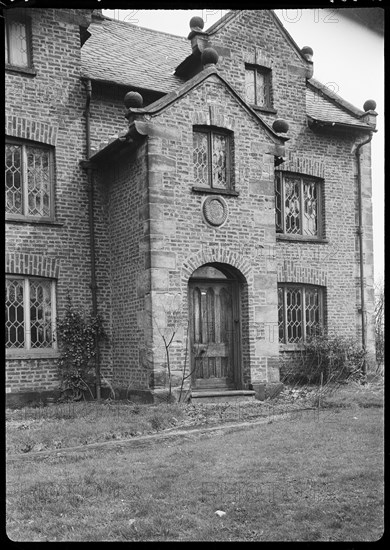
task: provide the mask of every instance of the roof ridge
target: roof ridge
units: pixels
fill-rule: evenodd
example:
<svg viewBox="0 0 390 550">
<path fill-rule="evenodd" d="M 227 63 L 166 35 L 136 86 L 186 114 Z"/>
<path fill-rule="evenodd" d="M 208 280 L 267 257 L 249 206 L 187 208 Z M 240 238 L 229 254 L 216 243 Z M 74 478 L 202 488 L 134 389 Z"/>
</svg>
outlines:
<svg viewBox="0 0 390 550">
<path fill-rule="evenodd" d="M 161 35 L 165 35 L 180 39 L 183 41 L 187 41 L 187 38 L 183 36 L 177 35 L 170 33 L 153 29 L 147 27 L 143 27 L 139 25 L 125 21 L 112 18 L 105 16 L 103 16 L 103 21 L 105 20 L 117 23 L 128 26 L 135 27 L 136 29 L 148 31 L 154 33 Z"/>
<path fill-rule="evenodd" d="M 360 117 L 364 115 L 364 111 L 358 108 L 351 103 L 344 99 L 339 95 L 335 92 L 328 89 L 326 85 L 322 83 L 318 80 L 313 77 L 311 79 L 307 80 L 307 84 L 320 91 L 329 99 L 345 110 L 351 113 L 355 116 Z"/>
</svg>

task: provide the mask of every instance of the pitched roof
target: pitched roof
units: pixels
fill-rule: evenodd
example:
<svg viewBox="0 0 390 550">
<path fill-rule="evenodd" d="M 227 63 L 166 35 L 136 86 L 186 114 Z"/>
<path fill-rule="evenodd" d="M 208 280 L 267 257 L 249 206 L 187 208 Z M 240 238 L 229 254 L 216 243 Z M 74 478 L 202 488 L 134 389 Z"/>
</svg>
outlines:
<svg viewBox="0 0 390 550">
<path fill-rule="evenodd" d="M 315 91 L 318 95 L 325 96 L 335 103 L 342 107 L 345 110 L 359 117 L 363 115 L 364 111 L 356 107 L 350 103 L 345 100 L 340 96 L 336 93 L 332 91 L 325 85 L 320 82 L 314 78 L 311 78 L 308 82 L 308 87 Z"/>
<path fill-rule="evenodd" d="M 213 65 L 205 68 L 199 73 L 185 83 L 176 90 L 168 94 L 145 107 L 129 109 L 131 112 L 137 114 L 154 114 L 160 112 L 196 87 L 209 77 L 213 75 L 225 84 L 226 88 L 230 91 L 241 104 L 244 109 L 255 119 L 257 123 L 264 127 L 268 133 L 273 139 L 282 143 L 290 139 L 285 136 L 280 136 L 244 101 L 223 77 L 219 73 L 216 67 Z"/>
<path fill-rule="evenodd" d="M 318 121 L 330 123 L 344 124 L 372 130 L 371 126 L 365 123 L 361 118 L 364 112 L 358 109 L 332 92 L 327 92 L 325 86 L 316 81 L 313 84 L 314 79 L 310 79 L 306 91 L 306 111 L 308 116 Z"/>
<path fill-rule="evenodd" d="M 191 44 L 187 38 L 145 28 L 126 22 L 104 17 L 91 22 L 89 29 L 91 36 L 81 49 L 82 67 L 82 76 L 101 81 L 106 81 L 135 88 L 151 90 L 165 94 L 177 91 L 185 83 L 184 79 L 174 74 L 176 67 L 191 54 Z M 364 113 L 327 88 L 312 77 L 307 84 L 307 114 L 317 120 L 350 124 L 356 126 L 367 126 L 359 119 Z M 236 17 L 240 10 L 232 10 L 206 31 L 212 34 Z M 291 38 L 280 22 L 279 27 Z M 278 18 L 273 14 L 278 23 Z"/>
<path fill-rule="evenodd" d="M 82 69 L 82 76 L 96 80 L 107 81 L 131 87 L 154 90 L 166 93 L 175 89 L 184 82 L 181 78 L 173 74 L 174 70 L 183 59 L 191 53 L 191 45 L 186 38 L 144 28 L 126 22 L 105 18 L 91 23 L 88 29 L 91 36 L 81 49 Z"/>
</svg>

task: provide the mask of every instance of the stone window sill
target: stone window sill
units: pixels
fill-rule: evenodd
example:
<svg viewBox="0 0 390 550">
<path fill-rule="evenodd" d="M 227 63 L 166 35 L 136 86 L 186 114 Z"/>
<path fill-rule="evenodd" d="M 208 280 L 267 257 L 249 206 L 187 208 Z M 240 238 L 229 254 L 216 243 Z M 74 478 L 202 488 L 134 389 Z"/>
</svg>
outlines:
<svg viewBox="0 0 390 550">
<path fill-rule="evenodd" d="M 278 241 L 301 242 L 309 243 L 322 244 L 328 244 L 329 240 L 324 238 L 310 237 L 302 235 L 292 235 L 278 234 L 277 232 L 276 236 L 276 240 Z"/>
<path fill-rule="evenodd" d="M 54 219 L 47 219 L 26 218 L 28 217 L 20 218 L 9 218 L 7 215 L 5 221 L 7 222 L 5 223 L 20 224 L 41 225 L 45 225 L 62 227 L 64 224 Z"/>
<path fill-rule="evenodd" d="M 13 65 L 6 64 L 5 66 L 5 70 L 9 72 L 18 73 L 27 75 L 31 76 L 35 76 L 37 75 L 37 71 L 32 67 L 21 67 Z"/>
<path fill-rule="evenodd" d="M 279 350 L 282 352 L 298 352 L 304 350 L 304 345 L 302 344 L 281 344 L 283 343 L 279 344 Z"/>
<path fill-rule="evenodd" d="M 205 187 L 201 187 L 193 186 L 192 189 L 193 192 L 209 194 L 227 195 L 230 196 L 239 196 L 238 192 L 233 190 Z"/>
<path fill-rule="evenodd" d="M 55 349 L 38 349 L 34 350 L 12 349 L 6 349 L 6 360 L 15 360 L 19 359 L 24 360 L 50 359 L 58 359 L 60 356 L 60 352 Z"/>
<path fill-rule="evenodd" d="M 269 114 L 277 114 L 277 112 L 274 108 L 268 107 L 259 106 L 254 104 L 250 104 L 250 106 L 253 110 L 263 112 Z"/>
</svg>

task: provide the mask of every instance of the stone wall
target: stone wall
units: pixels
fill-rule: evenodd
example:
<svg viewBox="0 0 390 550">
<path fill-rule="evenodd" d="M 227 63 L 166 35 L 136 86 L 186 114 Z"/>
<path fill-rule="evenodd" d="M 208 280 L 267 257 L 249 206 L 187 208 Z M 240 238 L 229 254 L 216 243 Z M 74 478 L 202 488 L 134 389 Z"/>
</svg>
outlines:
<svg viewBox="0 0 390 550">
<path fill-rule="evenodd" d="M 154 122 L 176 136 L 165 139 L 157 137 L 150 138 L 148 151 L 150 200 L 152 291 L 153 308 L 157 315 L 158 330 L 153 333 L 154 353 L 153 357 L 155 371 L 164 370 L 166 361 L 164 349 L 159 332 L 170 329 L 169 318 L 177 310 L 182 321 L 169 354 L 173 372 L 179 374 L 185 362 L 186 344 L 186 325 L 188 318 L 187 290 L 189 277 L 195 269 L 208 262 L 218 262 L 234 266 L 243 276 L 247 301 L 243 301 L 241 314 L 247 328 L 242 364 L 245 382 L 278 380 L 278 342 L 258 342 L 256 334 L 258 325 L 265 322 L 277 323 L 276 260 L 266 262 L 262 254 L 262 247 L 275 247 L 273 163 L 274 140 L 263 125 L 247 112 L 240 102 L 217 77 L 213 75 L 155 118 Z M 234 188 L 240 196 L 224 196 L 229 213 L 226 222 L 220 227 L 211 227 L 202 217 L 202 204 L 208 192 L 194 192 L 193 145 L 193 126 L 199 124 L 220 126 L 234 133 Z"/>
</svg>

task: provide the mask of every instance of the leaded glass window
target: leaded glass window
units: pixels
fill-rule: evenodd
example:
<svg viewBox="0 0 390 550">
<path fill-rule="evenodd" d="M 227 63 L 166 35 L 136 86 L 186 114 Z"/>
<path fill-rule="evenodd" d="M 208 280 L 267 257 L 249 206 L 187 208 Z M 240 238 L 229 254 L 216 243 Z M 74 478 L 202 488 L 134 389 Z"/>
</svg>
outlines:
<svg viewBox="0 0 390 550">
<path fill-rule="evenodd" d="M 275 198 L 276 232 L 291 235 L 304 235 L 310 237 L 321 237 L 322 230 L 321 223 L 320 195 L 321 185 L 319 180 L 306 176 L 278 171 L 275 171 Z"/>
<path fill-rule="evenodd" d="M 23 13 L 19 13 L 15 10 L 13 14 L 9 12 L 5 14 L 5 63 L 11 65 L 18 67 L 26 67 L 30 66 L 29 36 L 29 27 L 28 20 Z"/>
<path fill-rule="evenodd" d="M 271 70 L 263 67 L 253 67 L 246 65 L 245 70 L 245 95 L 247 103 L 261 107 L 272 108 L 271 79 Z"/>
<path fill-rule="evenodd" d="M 5 329 L 5 336 L 6 348 L 13 349 L 24 349 L 29 350 L 55 347 L 53 339 L 55 312 L 55 282 L 49 279 L 29 278 L 10 276 L 6 278 L 6 287 L 5 314 L 6 318 Z"/>
<path fill-rule="evenodd" d="M 51 149 L 35 145 L 29 145 L 19 142 L 10 142 L 5 144 L 5 201 L 7 214 L 17 217 L 51 218 L 52 214 L 53 155 Z"/>
<path fill-rule="evenodd" d="M 278 309 L 279 331 L 279 342 L 287 344 L 291 343 L 296 344 L 304 342 L 312 336 L 321 333 L 323 326 L 323 297 L 324 291 L 322 287 L 311 285 L 303 285 L 281 284 L 278 287 Z"/>
<path fill-rule="evenodd" d="M 201 186 L 224 189 L 230 189 L 232 185 L 231 172 L 231 138 L 230 134 L 225 133 L 207 128 L 195 129 L 193 135 L 193 152 L 194 174 L 195 182 Z"/>
</svg>

